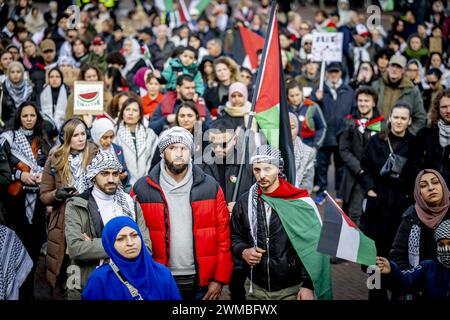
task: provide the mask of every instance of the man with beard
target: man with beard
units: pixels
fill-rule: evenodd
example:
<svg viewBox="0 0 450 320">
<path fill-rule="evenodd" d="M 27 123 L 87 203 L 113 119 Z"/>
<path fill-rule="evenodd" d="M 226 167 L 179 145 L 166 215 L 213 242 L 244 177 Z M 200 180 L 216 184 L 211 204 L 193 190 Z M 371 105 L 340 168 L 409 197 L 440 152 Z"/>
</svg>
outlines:
<svg viewBox="0 0 450 320">
<path fill-rule="evenodd" d="M 162 159 L 160 163 L 152 169 L 149 175 L 138 180 L 133 187 L 131 194 L 136 196 L 136 200 L 141 204 L 152 241 L 153 257 L 156 261 L 169 267 L 176 281 L 183 299 L 188 301 L 197 300 L 215 300 L 220 298 L 223 285 L 228 283 L 231 275 L 232 267 L 230 248 L 229 215 L 223 192 L 217 182 L 198 167 L 192 164 L 193 138 L 189 131 L 180 127 L 174 127 L 162 133 L 160 137 L 159 148 Z"/>
<path fill-rule="evenodd" d="M 175 125 L 176 113 L 184 101 L 192 101 L 195 103 L 201 119 L 203 123 L 203 130 L 206 131 L 211 121 L 211 116 L 209 111 L 206 107 L 204 100 L 201 97 L 194 101 L 195 91 L 195 85 L 194 78 L 190 75 L 184 74 L 179 76 L 176 82 L 176 91 L 167 91 L 160 103 L 153 114 L 149 126 L 158 135 L 166 128 Z"/>
<path fill-rule="evenodd" d="M 141 207 L 128 194 L 124 192 L 120 183 L 120 175 L 122 168 L 115 155 L 106 151 L 100 151 L 87 169 L 86 180 L 88 187 L 86 191 L 80 195 L 67 200 L 65 219 L 65 235 L 68 252 L 71 262 L 67 269 L 69 277 L 67 282 L 68 294 L 68 299 L 73 300 L 81 299 L 81 292 L 84 287 L 91 272 L 104 262 L 108 257 L 103 247 L 101 238 L 104 226 L 113 218 L 117 216 L 129 216 L 137 223 L 143 236 L 146 247 L 151 251 L 151 244 L 148 230 L 146 226 Z"/>
</svg>

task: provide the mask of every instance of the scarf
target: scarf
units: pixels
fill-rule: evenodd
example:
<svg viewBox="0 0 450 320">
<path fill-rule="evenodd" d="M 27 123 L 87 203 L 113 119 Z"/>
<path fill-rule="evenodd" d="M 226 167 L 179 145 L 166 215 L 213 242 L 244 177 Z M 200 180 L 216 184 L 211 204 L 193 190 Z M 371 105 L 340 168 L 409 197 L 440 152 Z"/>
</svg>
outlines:
<svg viewBox="0 0 450 320">
<path fill-rule="evenodd" d="M 73 187 L 75 187 L 79 194 L 83 193 L 86 189 L 86 185 L 85 178 L 86 171 L 82 168 L 82 159 L 83 161 L 82 153 L 78 153 L 74 154 L 71 153 L 69 156 L 69 164 L 70 170 L 72 177 L 72 183 Z"/>
<path fill-rule="evenodd" d="M 450 239 L 450 220 L 446 220 L 443 222 L 436 228 L 435 233 L 435 238 L 436 244 L 439 240 L 444 239 Z M 450 268 L 450 248 L 449 246 L 445 246 L 443 247 L 437 246 L 437 258 L 439 262 L 443 265 L 448 268 Z"/>
<path fill-rule="evenodd" d="M 359 119 L 355 118 L 355 123 L 358 128 L 358 131 L 362 134 L 364 134 L 365 130 L 368 129 L 375 132 L 380 132 L 382 128 L 382 122 L 385 118 L 382 116 L 377 116 L 379 117 L 369 120 L 365 118 L 361 118 Z"/>
<path fill-rule="evenodd" d="M 439 120 L 438 121 L 439 135 L 439 139 L 440 145 L 444 148 L 450 145 L 450 125 L 445 124 L 443 120 L 441 119 Z"/>
<path fill-rule="evenodd" d="M 414 196 L 416 202 L 415 204 L 415 208 L 419 218 L 428 228 L 435 229 L 439 225 L 449 209 L 450 203 L 449 196 L 450 198 L 450 192 L 447 187 L 446 183 L 442 176 L 437 171 L 430 169 L 423 170 L 417 175 L 415 183 Z M 422 197 L 420 193 L 420 180 L 422 176 L 427 173 L 432 173 L 438 178 L 443 190 L 443 199 L 442 203 L 438 206 L 434 207 L 430 207 L 425 201 Z"/>
<path fill-rule="evenodd" d="M 359 66 L 361 62 L 367 62 L 371 61 L 369 52 L 368 51 L 369 47 L 371 46 L 371 42 L 369 40 L 363 47 L 356 46 L 353 48 L 354 60 L 354 70 L 355 70 L 354 74 L 356 75 L 359 69 Z"/>
<path fill-rule="evenodd" d="M 39 166 L 33 153 L 32 148 L 27 138 L 32 136 L 35 132 L 32 130 L 27 130 L 20 128 L 19 130 L 13 131 L 8 131 L 1 135 L 7 140 L 11 148 L 11 154 L 31 168 L 30 174 L 35 174 L 44 172 L 44 168 Z M 33 192 L 26 192 L 25 197 L 25 211 L 29 224 L 32 224 L 37 196 L 37 193 Z"/>
<path fill-rule="evenodd" d="M 427 56 L 429 52 L 428 49 L 424 48 L 420 48 L 419 50 L 415 51 L 413 50 L 408 46 L 406 50 L 406 55 L 410 58 L 420 59 L 419 60 L 424 56 Z"/>
<path fill-rule="evenodd" d="M 147 137 L 146 130 L 144 126 L 140 124 L 137 125 L 135 130 L 136 144 L 135 143 L 130 130 L 128 126 L 122 121 L 119 128 L 117 135 L 124 141 L 126 145 L 131 146 L 131 148 L 135 151 L 136 155 L 137 156 L 140 152 L 146 148 L 146 143 Z"/>
<path fill-rule="evenodd" d="M 411 229 L 408 240 L 408 260 L 410 264 L 412 267 L 416 267 L 420 262 L 420 241 L 421 229 L 419 225 L 418 224 L 414 224 Z"/>
<path fill-rule="evenodd" d="M 168 268 L 154 261 L 144 244 L 144 240 L 137 223 L 128 217 L 121 216 L 114 218 L 107 224 L 103 230 L 101 238 L 102 244 L 105 251 L 110 258 L 112 263 L 118 268 L 122 277 L 138 291 L 136 300 L 181 300 L 181 296 L 173 278 Z M 105 300 L 109 299 L 120 300 L 133 300 L 129 289 L 119 278 L 115 272 L 111 272 L 111 265 L 106 267 L 101 267 L 93 272 L 82 294 L 83 300 Z M 129 227 L 137 232 L 142 244 L 141 249 L 137 257 L 130 259 L 125 258 L 115 249 L 114 245 L 118 234 L 125 227 Z"/>
<path fill-rule="evenodd" d="M 139 45 L 138 41 L 132 38 L 129 38 L 124 41 L 130 41 L 132 44 L 131 54 L 125 54 L 126 65 L 123 69 L 122 74 L 125 77 L 129 71 L 131 71 L 141 58 L 141 49 Z"/>
<path fill-rule="evenodd" d="M 251 110 L 251 103 L 247 100 L 244 107 L 232 107 L 230 101 L 227 101 L 225 106 L 223 110 L 230 116 L 233 117 L 243 117 L 244 119 L 244 125 L 247 126 L 248 124 L 249 115 Z M 257 123 L 255 119 L 253 119 L 251 127 L 252 131 L 253 130 L 256 134 L 258 130 L 257 127 Z"/>
<path fill-rule="evenodd" d="M 31 271 L 33 264 L 32 260 L 26 250 L 21 241 L 15 232 L 3 225 L 0 225 L 0 300 L 18 300 L 19 296 L 19 289 Z"/>
<path fill-rule="evenodd" d="M 59 89 L 59 94 L 55 102 L 52 95 L 52 87 L 48 84 L 43 90 L 40 96 L 41 107 L 41 111 L 46 114 L 53 119 L 56 125 L 58 130 L 60 129 L 65 120 L 65 116 L 67 105 L 67 90 L 63 84 Z"/>
<path fill-rule="evenodd" d="M 338 96 L 338 95 L 337 91 L 339 87 L 343 84 L 343 80 L 341 79 L 340 79 L 334 84 L 330 81 L 329 80 L 325 80 L 325 83 L 328 87 L 334 100 L 336 101 Z"/>
<path fill-rule="evenodd" d="M 15 104 L 16 109 L 17 108 L 24 102 L 29 98 L 32 93 L 33 89 L 32 87 L 27 80 L 23 79 L 21 81 L 19 84 L 15 85 L 11 82 L 9 78 L 7 78 L 4 83 L 8 92 L 13 100 Z"/>
<path fill-rule="evenodd" d="M 134 219 L 136 219 L 133 199 L 128 194 L 123 191 L 122 184 L 118 187 L 114 195 L 110 197 L 106 194 L 94 186 L 94 178 L 101 172 L 107 170 L 116 170 L 120 172 L 124 169 L 113 153 L 101 150 L 97 154 L 87 168 L 85 178 L 86 185 L 84 187 L 85 190 L 94 187 L 92 195 L 101 202 L 108 202 L 112 201 L 111 206 L 112 212 L 104 212 L 100 206 L 99 207 L 104 225 L 114 216 L 126 215 Z"/>
</svg>

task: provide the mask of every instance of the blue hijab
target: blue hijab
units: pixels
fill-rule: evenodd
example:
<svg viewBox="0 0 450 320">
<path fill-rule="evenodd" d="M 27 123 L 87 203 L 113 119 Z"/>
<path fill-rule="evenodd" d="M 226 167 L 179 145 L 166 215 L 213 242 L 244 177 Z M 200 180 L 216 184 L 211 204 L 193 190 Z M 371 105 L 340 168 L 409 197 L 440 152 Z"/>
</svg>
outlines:
<svg viewBox="0 0 450 320">
<path fill-rule="evenodd" d="M 111 219 L 106 225 L 102 234 L 102 243 L 106 253 L 117 266 L 127 281 L 137 289 L 144 300 L 181 300 L 181 296 L 171 273 L 168 268 L 154 261 L 144 244 L 144 240 L 137 224 L 129 217 L 125 216 L 121 216 Z M 82 295 L 83 300 L 133 300 L 132 296 L 127 288 L 119 279 L 109 264 L 105 264 L 94 271 L 89 278 Z M 129 227 L 136 230 L 142 242 L 142 247 L 138 256 L 133 259 L 124 258 L 114 247 L 117 235 L 123 227 Z"/>
</svg>

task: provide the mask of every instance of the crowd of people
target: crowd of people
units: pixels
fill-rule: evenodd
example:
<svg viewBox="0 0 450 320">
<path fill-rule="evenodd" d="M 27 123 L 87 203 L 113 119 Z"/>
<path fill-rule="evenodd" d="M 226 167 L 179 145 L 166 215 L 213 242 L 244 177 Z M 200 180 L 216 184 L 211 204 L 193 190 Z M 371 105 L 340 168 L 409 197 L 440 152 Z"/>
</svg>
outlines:
<svg viewBox="0 0 450 320">
<path fill-rule="evenodd" d="M 316 10 L 312 22 L 302 16 L 303 1 L 280 3 L 278 18 L 281 58 L 289 116 L 296 175 L 291 184 L 284 178 L 281 151 L 268 145 L 251 111 L 258 69 L 239 61 L 235 44 L 240 25 L 265 38 L 272 1 L 229 0 L 211 1 L 204 11 L 192 6 L 184 24 L 176 2 L 173 13 L 151 1 L 138 1 L 124 13 L 117 1 L 79 1 L 80 13 L 76 25 L 62 2 L 51 1 L 44 13 L 30 0 L 20 0 L 14 5 L 0 1 L 0 299 L 34 299 L 35 273 L 41 256 L 45 256 L 46 278 L 54 299 L 117 300 L 123 299 L 220 300 L 223 287 L 228 285 L 232 300 L 259 299 L 291 299 L 308 300 L 327 296 L 327 289 L 319 285 L 295 242 L 316 237 L 293 238 L 285 214 L 268 199 L 301 200 L 314 215 L 326 200 L 325 191 L 335 190 L 336 201 L 363 232 L 376 242 L 377 263 L 383 275 L 382 288 L 369 291 L 369 299 L 449 298 L 450 265 L 449 186 L 450 180 L 450 17 L 443 1 L 398 3 L 389 15 L 391 27 L 369 25 L 359 3 L 346 0 L 334 1 L 334 10 Z M 343 61 L 325 64 L 323 88 L 320 84 L 321 63 L 311 59 L 314 32 L 343 32 Z M 75 115 L 74 81 L 103 81 L 103 115 Z M 334 187 L 328 184 L 330 165 L 334 172 Z M 248 150 L 241 150 L 247 135 L 250 141 Z"/>
</svg>

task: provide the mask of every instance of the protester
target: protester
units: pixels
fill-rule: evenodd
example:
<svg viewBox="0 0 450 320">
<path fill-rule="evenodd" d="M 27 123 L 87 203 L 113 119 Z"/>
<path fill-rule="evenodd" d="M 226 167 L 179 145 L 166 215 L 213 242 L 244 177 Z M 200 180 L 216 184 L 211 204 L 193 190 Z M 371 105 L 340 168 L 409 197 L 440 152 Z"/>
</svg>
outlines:
<svg viewBox="0 0 450 320">
<path fill-rule="evenodd" d="M 139 227 L 133 220 L 128 217 L 115 217 L 104 227 L 102 234 L 101 239 L 104 250 L 110 258 L 110 263 L 104 265 L 97 269 L 92 273 L 82 294 L 83 300 L 181 300 L 180 293 L 174 280 L 168 268 L 154 261 L 149 252 L 142 244 L 145 240 Z"/>
<path fill-rule="evenodd" d="M 71 119 L 62 126 L 59 138 L 61 145 L 54 149 L 50 154 L 45 165 L 40 186 L 40 199 L 44 205 L 51 206 L 52 210 L 49 217 L 48 227 L 48 245 L 46 261 L 46 277 L 48 282 L 53 289 L 58 288 L 63 297 L 65 293 L 66 268 L 68 261 L 66 254 L 66 247 L 64 235 L 65 200 L 69 198 L 85 191 L 84 177 L 86 174 L 86 169 L 97 153 L 98 149 L 94 143 L 87 141 L 87 126 L 81 119 Z"/>
<path fill-rule="evenodd" d="M 145 224 L 141 209 L 128 194 L 124 192 L 120 184 L 120 173 L 123 169 L 114 154 L 106 151 L 100 151 L 87 168 L 85 181 L 86 189 L 83 193 L 67 200 L 65 214 L 65 236 L 68 254 L 71 260 L 71 265 L 80 267 L 81 280 L 79 288 L 71 288 L 68 292 L 69 299 L 78 300 L 90 274 L 108 257 L 100 243 L 103 229 L 114 217 L 123 216 L 129 217 L 138 224 L 146 247 L 151 251 L 151 245 L 149 237 L 149 232 Z"/>
<path fill-rule="evenodd" d="M 306 190 L 297 189 L 281 177 L 283 164 L 280 151 L 268 145 L 263 145 L 257 149 L 256 153 L 251 160 L 255 177 L 257 182 L 251 187 L 250 191 L 242 195 L 234 207 L 230 223 L 233 259 L 240 266 L 244 265 L 247 278 L 246 282 L 247 300 L 313 300 L 316 296 L 322 299 L 330 294 L 330 276 L 326 271 L 329 266 L 328 258 L 322 257 L 312 248 L 319 235 L 310 230 L 307 235 L 301 231 L 301 227 L 308 229 L 312 226 L 305 225 L 301 226 L 291 221 L 293 228 L 288 228 L 286 224 L 292 217 L 289 211 L 309 215 L 319 224 L 316 206 Z M 323 268 L 323 282 L 319 285 L 318 280 L 310 276 L 312 270 L 304 266 L 307 250 L 318 263 L 318 267 Z M 287 199 L 296 200 L 297 204 L 289 205 Z M 275 198 L 279 201 L 269 201 Z M 311 246 L 311 251 L 306 248 Z"/>
<path fill-rule="evenodd" d="M 34 276 L 41 247 L 46 237 L 46 225 L 45 208 L 38 196 L 40 185 L 42 181 L 42 172 L 51 146 L 44 129 L 44 121 L 36 105 L 30 102 L 25 102 L 18 108 L 13 122 L 8 129 L 0 136 L 1 142 L 8 158 L 14 182 L 8 188 L 8 193 L 4 200 L 5 208 L 7 213 L 6 218 L 7 225 L 13 229 L 21 240 L 32 260 L 34 266 L 20 291 L 21 299 L 34 299 Z"/>
<path fill-rule="evenodd" d="M 131 193 L 141 205 L 152 242 L 153 258 L 158 262 L 169 266 L 184 300 L 188 301 L 197 300 L 215 300 L 220 298 L 223 285 L 228 284 L 231 275 L 232 265 L 230 249 L 229 223 L 229 215 L 223 192 L 213 178 L 207 175 L 198 167 L 192 164 L 193 138 L 187 130 L 179 127 L 175 127 L 163 132 L 159 140 L 159 148 L 162 159 L 159 165 L 155 166 L 148 176 L 144 176 L 136 182 Z M 170 221 L 164 224 L 163 220 Z"/>
</svg>

